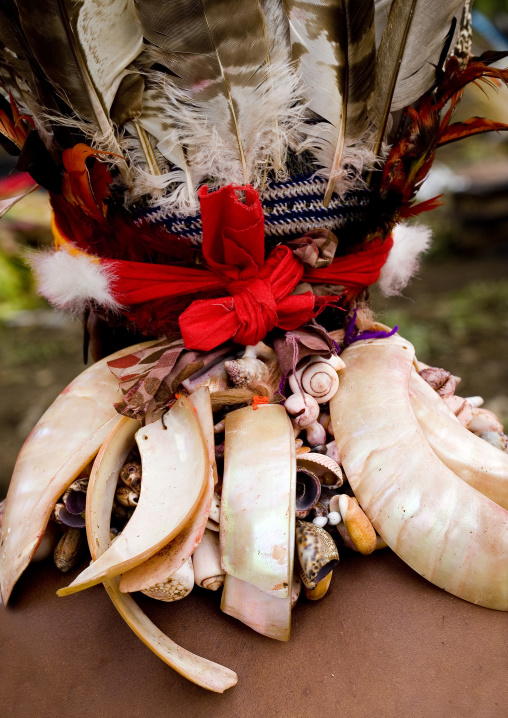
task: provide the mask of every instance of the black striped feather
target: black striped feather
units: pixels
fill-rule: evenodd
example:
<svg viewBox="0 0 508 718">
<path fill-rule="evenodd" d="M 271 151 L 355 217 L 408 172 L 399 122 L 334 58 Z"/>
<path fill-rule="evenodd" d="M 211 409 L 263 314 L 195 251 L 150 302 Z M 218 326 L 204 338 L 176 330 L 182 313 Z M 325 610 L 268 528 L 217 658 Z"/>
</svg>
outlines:
<svg viewBox="0 0 508 718">
<path fill-rule="evenodd" d="M 35 57 L 57 93 L 80 118 L 93 123 L 105 134 L 111 133 L 109 111 L 129 65 L 141 51 L 143 39 L 135 20 L 133 0 L 36 0 L 17 0 L 21 25 Z"/>
<path fill-rule="evenodd" d="M 287 126 L 297 121 L 298 111 L 294 112 L 296 79 L 291 67 L 287 44 L 287 22 L 280 0 L 165 0 L 136 0 L 136 8 L 143 33 L 149 44 L 146 51 L 153 59 L 152 71 L 147 73 L 148 87 L 140 123 L 156 137 L 159 148 L 173 164 L 178 157 L 189 165 L 195 184 L 210 176 L 219 183 L 244 182 L 259 183 L 267 168 L 278 168 L 285 151 Z"/>
<path fill-rule="evenodd" d="M 342 162 L 350 158 L 344 157 L 344 149 L 353 145 L 363 139 L 369 127 L 368 105 L 374 88 L 374 74 L 376 55 L 375 45 L 374 0 L 343 0 L 342 15 L 345 26 L 344 37 L 345 72 L 343 94 L 343 135 L 339 139 L 330 170 L 329 179 L 323 203 L 327 206 L 340 174 Z"/>
<path fill-rule="evenodd" d="M 465 0 L 394 0 L 380 44 L 376 66 L 376 75 L 375 88 L 370 109 L 371 116 L 378 130 L 376 151 L 379 151 L 385 132 L 389 114 L 412 104 L 434 85 L 436 76 L 436 69 L 454 17 Z"/>
</svg>

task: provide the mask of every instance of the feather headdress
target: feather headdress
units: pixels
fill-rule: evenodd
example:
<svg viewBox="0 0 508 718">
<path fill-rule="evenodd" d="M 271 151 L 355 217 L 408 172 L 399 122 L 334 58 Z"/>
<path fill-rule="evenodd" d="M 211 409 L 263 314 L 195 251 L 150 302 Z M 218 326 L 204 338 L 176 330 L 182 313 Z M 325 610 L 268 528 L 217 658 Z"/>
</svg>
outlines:
<svg viewBox="0 0 508 718">
<path fill-rule="evenodd" d="M 463 5 L 463 0 L 394 0 L 388 17 L 387 1 L 361 0 L 165 0 L 43 0 L 35 4 L 25 0 L 2 2 L 0 68 L 3 84 L 46 131 L 45 142 L 64 148 L 84 139 L 126 160 L 121 168 L 127 202 L 144 196 L 171 211 L 187 214 L 197 208 L 196 193 L 202 183 L 217 187 L 234 182 L 264 187 L 268 180 L 292 175 L 287 155 L 300 157 L 306 167 L 325 179 L 324 202 L 327 206 L 334 192 L 343 197 L 347 191 L 361 185 L 366 173 L 374 168 L 390 113 L 410 105 L 435 85 L 437 67 L 453 18 Z M 376 32 L 386 25 L 376 53 Z"/>
<path fill-rule="evenodd" d="M 6 0 L 0 4 L 0 82 L 15 111 L 3 110 L 0 132 L 9 146 L 22 151 L 18 167 L 30 173 L 34 181 L 49 188 L 63 225 L 79 210 L 84 218 L 74 223 L 74 241 L 80 244 L 80 234 L 102 238 L 95 246 L 81 240 L 81 250 L 101 246 L 102 255 L 113 259 L 125 244 L 117 228 L 138 223 L 166 228 L 169 243 L 179 239 L 199 246 L 203 233 L 199 198 L 204 187 L 214 190 L 231 185 L 254 186 L 261 198 L 268 249 L 318 228 L 340 232 L 340 252 L 390 232 L 397 222 L 417 212 L 410 205 L 440 143 L 490 129 L 506 129 L 501 123 L 489 124 L 479 119 L 448 127 L 464 83 L 487 75 L 506 82 L 506 72 L 489 69 L 490 56 L 466 66 L 470 39 L 470 1 L 456 0 L 44 0 Z M 154 259 L 146 231 L 128 254 L 145 263 Z M 442 72 L 457 42 L 459 50 Z"/>
</svg>

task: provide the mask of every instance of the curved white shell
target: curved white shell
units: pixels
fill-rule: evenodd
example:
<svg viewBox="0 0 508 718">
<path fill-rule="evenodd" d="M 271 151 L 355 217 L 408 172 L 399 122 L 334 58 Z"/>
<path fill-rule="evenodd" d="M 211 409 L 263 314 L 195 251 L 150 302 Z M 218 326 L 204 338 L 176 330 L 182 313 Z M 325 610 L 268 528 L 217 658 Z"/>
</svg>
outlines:
<svg viewBox="0 0 508 718">
<path fill-rule="evenodd" d="M 258 410 L 248 407 L 228 413 L 226 419 L 226 447 L 223 486 L 221 500 L 220 534 L 222 565 L 226 573 L 253 585 L 262 591 L 280 598 L 286 598 L 290 592 L 294 553 L 296 474 L 295 450 L 291 424 L 282 406 L 273 404 L 258 406 Z"/>
<path fill-rule="evenodd" d="M 208 453 L 202 437 L 196 414 L 186 398 L 182 395 L 162 419 L 139 429 L 135 437 L 140 450 L 143 473 L 139 503 L 132 517 L 118 538 L 100 558 L 88 567 L 67 587 L 59 590 L 58 595 L 67 595 L 87 588 L 130 569 L 156 553 L 182 530 L 196 508 L 210 476 Z"/>
<path fill-rule="evenodd" d="M 130 595 L 122 594 L 118 587 L 118 577 L 104 582 L 104 586 L 115 607 L 131 629 L 158 657 L 187 679 L 209 690 L 222 693 L 237 683 L 237 675 L 228 668 L 193 654 L 175 643 L 151 622 Z M 121 417 L 120 423 L 105 442 L 98 455 L 92 471 L 87 499 L 86 517 L 87 537 L 92 558 L 95 562 L 107 550 L 111 543 L 109 527 L 111 511 L 117 476 L 125 459 L 123 455 L 125 447 L 131 440 L 137 427 L 135 422 L 125 417 Z"/>
<path fill-rule="evenodd" d="M 292 598 L 292 586 L 291 592 L 286 598 L 280 598 L 269 594 L 247 582 L 226 574 L 225 582 L 221 602 L 221 611 L 241 621 L 257 632 L 270 638 L 282 641 L 288 641 L 290 637 Z"/>
<path fill-rule="evenodd" d="M 453 415 L 449 416 L 437 408 L 429 399 L 425 389 L 426 383 L 414 372 L 410 379 L 409 390 L 412 409 L 431 447 L 445 465 L 474 488 L 504 508 L 508 510 L 508 456 L 461 425 Z M 444 403 L 439 397 L 438 402 Z"/>
<path fill-rule="evenodd" d="M 142 563 L 123 573 L 120 583 L 120 591 L 125 592 L 131 592 L 144 589 L 149 589 L 158 584 L 166 582 L 174 573 L 182 567 L 188 558 L 192 555 L 202 538 L 207 524 L 213 494 L 214 480 L 216 472 L 214 445 L 213 420 L 210 393 L 208 387 L 201 387 L 189 396 L 189 400 L 195 411 L 208 450 L 209 466 L 209 475 L 201 497 L 195 509 L 183 528 L 177 535 L 156 553 Z"/>
<path fill-rule="evenodd" d="M 107 362 L 155 343 L 149 342 L 124 349 L 92 365 L 78 376 L 57 398 L 34 427 L 19 454 L 9 488 L 2 527 L 2 537 L 0 555 L 0 596 L 5 606 L 15 583 L 30 561 L 43 535 L 51 513 L 58 499 L 96 454 L 104 440 L 121 419 L 112 405 L 121 398 L 117 380 L 108 369 Z"/>
<path fill-rule="evenodd" d="M 408 388 L 414 354 L 413 346 L 399 337 L 355 343 L 343 353 L 346 364 L 339 390 L 330 405 L 336 440 L 342 464 L 357 498 L 379 534 L 400 557 L 424 577 L 453 594 L 480 605 L 503 610 L 508 610 L 508 512 L 468 485 L 445 466 L 431 449 L 411 409 Z"/>
</svg>

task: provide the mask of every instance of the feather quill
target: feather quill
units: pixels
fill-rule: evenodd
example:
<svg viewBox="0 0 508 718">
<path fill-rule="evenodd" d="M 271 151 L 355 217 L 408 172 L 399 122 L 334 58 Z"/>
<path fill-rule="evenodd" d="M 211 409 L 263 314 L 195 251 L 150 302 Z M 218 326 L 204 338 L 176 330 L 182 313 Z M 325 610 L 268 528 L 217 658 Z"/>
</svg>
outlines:
<svg viewBox="0 0 508 718">
<path fill-rule="evenodd" d="M 343 194 L 361 173 L 365 162 L 369 162 L 367 146 L 355 150 L 352 146 L 363 137 L 368 127 L 367 104 L 373 89 L 373 74 L 375 57 L 374 0 L 308 0 L 283 0 L 290 24 L 292 55 L 305 86 L 304 95 L 309 108 L 320 121 L 310 120 L 301 129 L 305 138 L 299 150 L 311 150 L 328 181 L 324 202 L 327 205 L 335 188 Z"/>
<path fill-rule="evenodd" d="M 437 66 L 454 16 L 463 4 L 464 0 L 394 0 L 381 41 L 376 64 L 375 87 L 370 108 L 370 115 L 377 129 L 377 136 L 374 152 L 378 154 L 384 137 L 390 112 L 394 112 L 410 105 L 431 88 L 435 82 Z"/>
<path fill-rule="evenodd" d="M 328 206 L 340 172 L 345 146 L 350 146 L 359 140 L 363 139 L 369 126 L 368 105 L 374 86 L 374 73 L 376 54 L 375 45 L 374 0 L 343 0 L 344 45 L 345 65 L 342 104 L 342 128 L 334 155 L 324 199 L 324 205 Z"/>
<path fill-rule="evenodd" d="M 119 86 L 126 74 L 126 68 L 141 51 L 143 39 L 135 20 L 133 0 L 38 0 L 37 4 L 24 0 L 18 0 L 18 8 L 22 28 L 33 52 L 56 92 L 70 107 L 80 119 L 89 121 L 108 139 L 111 150 L 121 154 L 120 149 L 113 132 L 109 112 Z"/>
<path fill-rule="evenodd" d="M 187 97 L 174 88 L 163 72 L 152 73 L 151 81 L 152 87 L 146 89 L 143 95 L 143 106 L 141 114 L 137 121 L 141 128 L 155 139 L 157 151 L 174 167 L 171 171 L 160 175 L 154 186 L 161 191 L 174 184 L 176 188 L 169 197 L 162 201 L 162 206 L 172 207 L 177 213 L 194 213 L 197 208 L 194 188 L 196 181 L 203 179 L 203 175 L 192 175 L 186 152 L 182 144 L 173 118 L 178 115 L 178 100 L 183 102 Z M 149 178 L 143 173 L 138 177 L 142 186 Z M 156 194 L 155 199 L 160 206 L 160 198 Z"/>
<path fill-rule="evenodd" d="M 135 0 L 143 35 L 153 47 L 148 49 L 154 61 L 154 70 L 147 75 L 149 85 L 163 91 L 164 96 L 143 113 L 140 121 L 148 132 L 154 132 L 160 146 L 164 132 L 175 139 L 164 143 L 181 156 L 177 166 L 182 168 L 181 148 L 185 147 L 185 157 L 197 182 L 207 177 L 217 184 L 236 182 L 259 184 L 266 169 L 273 169 L 284 155 L 288 126 L 297 122 L 299 111 L 293 112 L 297 82 L 284 47 L 280 49 L 274 38 L 282 36 L 283 29 L 267 23 L 265 12 L 268 3 L 248 0 L 182 0 L 167 2 L 152 0 Z M 280 0 L 273 0 L 270 9 L 271 18 L 278 16 L 285 20 Z M 154 128 L 160 113 L 156 106 L 164 109 L 164 127 Z M 160 71 L 162 65 L 170 71 L 165 74 Z"/>
</svg>

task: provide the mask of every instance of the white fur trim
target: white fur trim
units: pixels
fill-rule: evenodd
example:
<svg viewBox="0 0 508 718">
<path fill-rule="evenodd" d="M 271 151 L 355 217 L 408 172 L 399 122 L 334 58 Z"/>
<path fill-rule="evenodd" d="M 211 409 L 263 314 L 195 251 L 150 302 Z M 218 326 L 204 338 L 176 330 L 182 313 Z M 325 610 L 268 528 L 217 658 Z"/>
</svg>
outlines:
<svg viewBox="0 0 508 718">
<path fill-rule="evenodd" d="M 34 272 L 36 279 L 38 291 L 52 304 L 61 309 L 77 313 L 81 312 L 87 305 L 97 304 L 110 310 L 117 310 L 121 307 L 114 297 L 112 290 L 112 279 L 111 272 L 98 262 L 83 254 L 74 256 L 64 250 L 50 252 L 46 251 L 30 253 L 28 258 Z"/>
<path fill-rule="evenodd" d="M 424 225 L 413 225 L 399 224 L 394 229 L 392 235 L 394 243 L 387 260 L 381 271 L 378 284 L 384 296 L 393 296 L 399 294 L 406 286 L 413 275 L 418 271 L 420 263 L 420 255 L 428 249 L 430 245 L 432 232 L 430 228 Z"/>
</svg>

